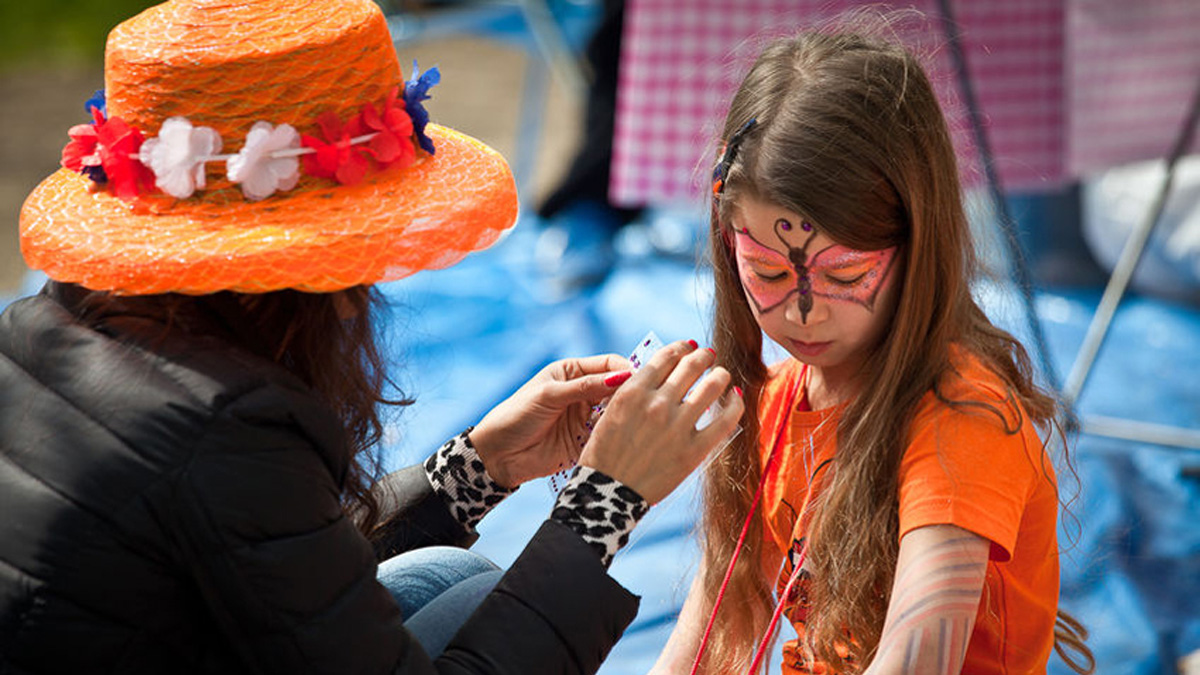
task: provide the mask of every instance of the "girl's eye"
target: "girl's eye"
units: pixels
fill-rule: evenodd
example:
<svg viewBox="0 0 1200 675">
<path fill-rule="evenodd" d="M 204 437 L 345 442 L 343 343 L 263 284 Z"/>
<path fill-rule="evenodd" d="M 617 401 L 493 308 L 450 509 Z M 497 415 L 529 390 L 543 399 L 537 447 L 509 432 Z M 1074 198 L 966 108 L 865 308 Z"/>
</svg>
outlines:
<svg viewBox="0 0 1200 675">
<path fill-rule="evenodd" d="M 761 280 L 765 282 L 774 282 L 781 281 L 787 277 L 788 273 L 785 271 L 774 274 L 766 274 L 755 270 L 754 275 Z"/>
<path fill-rule="evenodd" d="M 827 280 L 836 285 L 845 286 L 852 286 L 857 284 L 865 278 L 868 272 L 863 272 L 855 276 L 847 278 L 844 278 L 828 274 L 826 276 Z"/>
</svg>

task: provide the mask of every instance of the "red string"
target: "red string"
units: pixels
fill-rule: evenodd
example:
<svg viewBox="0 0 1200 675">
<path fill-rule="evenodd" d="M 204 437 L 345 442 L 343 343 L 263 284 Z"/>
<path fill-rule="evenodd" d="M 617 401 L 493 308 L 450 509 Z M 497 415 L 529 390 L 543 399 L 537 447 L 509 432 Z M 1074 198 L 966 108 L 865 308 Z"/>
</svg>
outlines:
<svg viewBox="0 0 1200 675">
<path fill-rule="evenodd" d="M 753 515 L 760 500 L 768 472 L 764 471 L 750 509 L 738 540 L 736 547 L 720 588 L 689 675 L 695 675 L 697 673 L 713 627 L 716 619 L 717 611 L 722 601 L 752 521 Z M 770 457 L 766 466 L 770 468 Z M 773 451 L 770 456 L 775 456 Z"/>
<path fill-rule="evenodd" d="M 795 585 L 799 578 L 806 555 L 806 546 L 802 546 L 797 561 L 783 592 L 780 600 L 777 604 L 768 627 L 763 635 L 751 665 L 747 672 L 750 675 L 756 673 L 760 665 L 771 638 L 777 626 L 784 607 L 785 600 L 789 597 Z"/>
<path fill-rule="evenodd" d="M 776 426 L 778 433 L 767 460 L 757 489 L 734 551 L 717 596 L 689 675 L 696 675 L 709 640 L 718 611 L 742 548 L 769 474 L 772 462 L 783 441 L 783 425 L 795 404 L 796 398 L 807 369 L 805 369 L 797 380 L 786 404 L 782 409 L 779 422 Z M 783 604 L 799 574 L 804 558 L 806 549 L 802 548 L 797 563 L 780 602 L 777 606 L 770 625 L 761 642 L 750 671 L 751 674 L 761 661 L 762 654 L 778 620 Z"/>
</svg>

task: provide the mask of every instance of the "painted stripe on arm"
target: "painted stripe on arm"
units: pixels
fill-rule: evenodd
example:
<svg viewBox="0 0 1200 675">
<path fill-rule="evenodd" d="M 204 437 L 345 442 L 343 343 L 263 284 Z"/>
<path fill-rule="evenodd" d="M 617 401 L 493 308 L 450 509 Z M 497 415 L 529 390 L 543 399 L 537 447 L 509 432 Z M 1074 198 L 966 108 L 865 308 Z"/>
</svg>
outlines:
<svg viewBox="0 0 1200 675">
<path fill-rule="evenodd" d="M 952 525 L 938 525 L 919 528 L 905 535 L 901 543 L 892 595 L 876 657 L 865 672 L 869 675 L 958 675 L 961 670 L 984 584 L 990 547 L 989 541 Z"/>
</svg>

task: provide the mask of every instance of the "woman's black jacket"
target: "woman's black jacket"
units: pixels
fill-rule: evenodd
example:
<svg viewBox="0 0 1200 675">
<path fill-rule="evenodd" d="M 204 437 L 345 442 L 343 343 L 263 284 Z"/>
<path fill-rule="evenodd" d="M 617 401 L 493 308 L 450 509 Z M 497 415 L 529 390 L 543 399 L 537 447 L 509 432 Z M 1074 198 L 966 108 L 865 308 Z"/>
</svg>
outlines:
<svg viewBox="0 0 1200 675">
<path fill-rule="evenodd" d="M 397 606 L 375 577 L 377 559 L 386 554 L 434 544 L 470 545 L 472 536 L 452 518 L 418 466 L 392 474 L 378 486 L 388 516 L 387 539 L 373 548 L 342 512 L 341 490 L 348 464 L 338 418 L 292 375 L 217 338 L 167 332 L 162 323 L 134 316 L 107 318 L 97 330 L 75 321 L 68 287 L 51 284 L 41 295 L 17 302 L 0 317 L 0 673 L 364 673 L 592 673 L 636 613 L 637 600 L 607 575 L 596 554 L 571 530 L 548 520 L 439 659 L 432 663 L 404 627 Z"/>
</svg>

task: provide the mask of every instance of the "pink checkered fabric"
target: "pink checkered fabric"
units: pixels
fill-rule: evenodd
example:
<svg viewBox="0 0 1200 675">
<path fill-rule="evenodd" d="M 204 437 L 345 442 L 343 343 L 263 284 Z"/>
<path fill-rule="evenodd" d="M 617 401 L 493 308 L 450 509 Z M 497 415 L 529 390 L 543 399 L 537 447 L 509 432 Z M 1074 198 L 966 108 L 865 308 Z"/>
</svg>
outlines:
<svg viewBox="0 0 1200 675">
<path fill-rule="evenodd" d="M 1066 17 L 1069 37 L 1068 104 L 1071 116 L 1067 145 L 1067 171 L 1074 176 L 1086 176 L 1121 163 L 1165 156 L 1181 131 L 1191 100 L 1200 84 L 1200 0 L 1119 1 L 1115 0 L 1069 1 Z M 1194 137 L 1190 152 L 1200 152 L 1200 134 Z"/>
<path fill-rule="evenodd" d="M 972 80 L 985 119 L 998 173 L 1006 190 L 1053 188 L 1065 179 L 1116 164 L 1165 154 L 1175 137 L 1200 74 L 1200 50 L 1195 47 L 1200 24 L 1200 1 L 1056 0 L 958 0 L 954 5 Z M 721 121 L 735 87 L 764 42 L 865 3 L 845 0 L 629 0 L 623 38 L 610 196 L 617 205 L 696 203 L 706 195 Z M 927 15 L 924 30 L 900 36 L 923 57 L 947 115 L 965 183 L 974 185 L 983 179 L 964 106 L 960 102 L 951 56 L 942 34 L 936 0 L 916 0 L 910 4 Z"/>
</svg>

